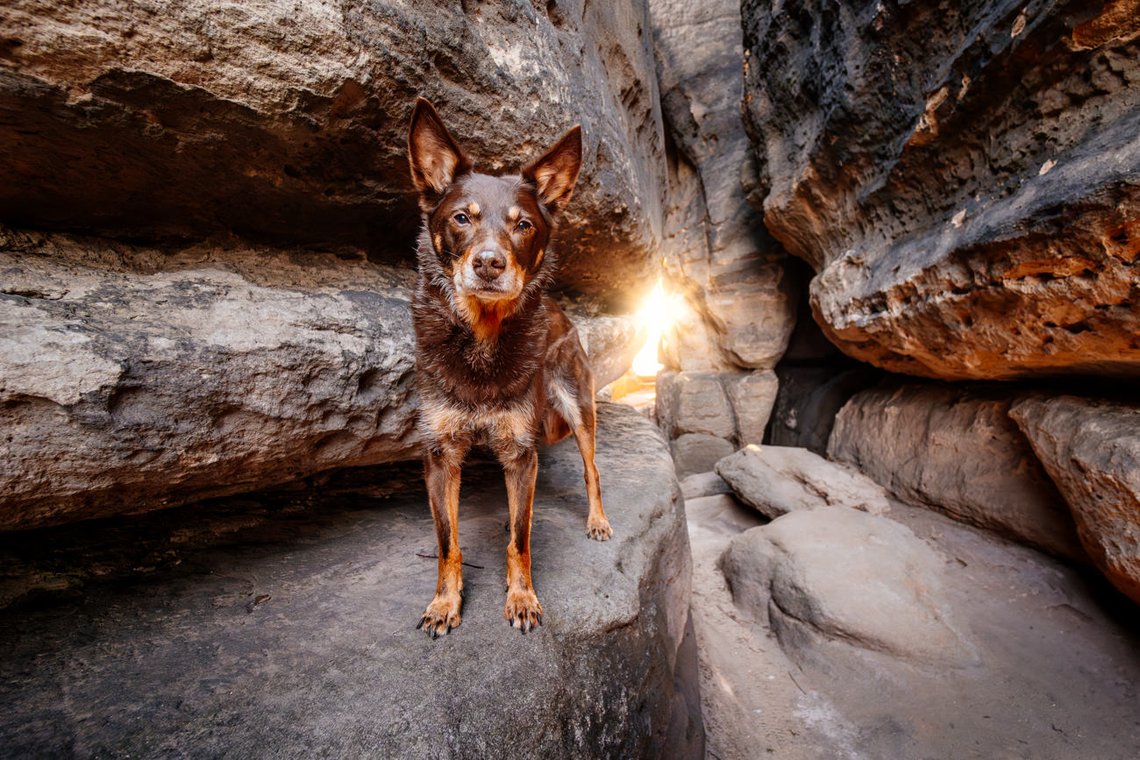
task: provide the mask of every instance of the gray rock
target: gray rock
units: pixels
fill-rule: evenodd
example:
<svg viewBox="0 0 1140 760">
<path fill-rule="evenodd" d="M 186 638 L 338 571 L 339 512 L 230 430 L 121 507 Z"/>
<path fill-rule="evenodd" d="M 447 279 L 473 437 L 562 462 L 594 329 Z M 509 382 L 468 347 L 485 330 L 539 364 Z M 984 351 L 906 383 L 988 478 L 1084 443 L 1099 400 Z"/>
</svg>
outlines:
<svg viewBox="0 0 1140 760">
<path fill-rule="evenodd" d="M 721 381 L 733 411 L 736 424 L 735 440 L 738 445 L 758 444 L 763 441 L 764 434 L 778 391 L 778 382 L 776 373 L 769 370 L 733 375 L 722 375 Z"/>
<path fill-rule="evenodd" d="M 771 519 L 793 512 L 820 507 L 842 506 L 879 514 L 889 511 L 890 503 L 883 488 L 864 475 L 829 461 L 806 449 L 787 447 L 750 445 L 716 463 L 716 471 L 729 485 L 737 497 Z"/>
<path fill-rule="evenodd" d="M 794 323 L 794 294 L 784 272 L 785 253 L 766 232 L 760 215 L 746 203 L 743 182 L 753 183 L 748 139 L 739 113 L 742 96 L 740 5 L 729 0 L 695 3 L 678 0 L 649 0 L 664 124 L 676 149 L 669 154 L 663 252 L 672 287 L 686 294 L 686 309 L 698 329 L 689 324 L 676 326 L 669 337 L 674 348 L 670 366 L 683 370 L 771 369 L 782 354 Z"/>
<path fill-rule="evenodd" d="M 1072 509 L 1081 542 L 1094 563 L 1114 585 L 1134 601 L 1140 604 L 1140 406 L 1068 396 L 1021 398 L 1011 406 L 1010 415 L 1026 434 L 1036 454 Z"/>
<path fill-rule="evenodd" d="M 736 429 L 734 414 L 717 372 L 660 372 L 657 379 L 656 413 L 658 421 L 668 438 L 676 438 L 685 434 L 696 433 L 728 439 L 735 437 Z"/>
<path fill-rule="evenodd" d="M 773 445 L 802 447 L 826 457 L 828 442 L 838 413 L 855 393 L 875 383 L 882 376 L 879 371 L 865 367 L 850 369 L 847 365 L 799 366 L 782 364 L 775 369 L 778 379 L 778 388 L 766 434 L 766 442 Z"/>
<path fill-rule="evenodd" d="M 954 628 L 940 597 L 944 560 L 906 527 L 891 520 L 844 507 L 800 510 L 736 536 L 722 557 L 722 566 L 738 607 L 774 629 L 785 652 L 794 659 L 812 649 L 830 646 L 863 648 L 909 661 L 946 666 L 965 665 L 973 660 L 971 649 Z"/>
<path fill-rule="evenodd" d="M 1063 557 L 1078 558 L 1083 556 L 1068 509 L 1015 423 L 1009 419 L 1010 397 L 1007 391 L 968 390 L 946 386 L 906 385 L 865 390 L 855 395 L 838 414 L 827 451 L 832 459 L 855 466 L 904 501 L 941 511 L 953 517 Z"/>
<path fill-rule="evenodd" d="M 606 544 L 587 540 L 581 462 L 572 441 L 542 452 L 532 545 L 535 586 L 545 608 L 544 626 L 524 637 L 504 625 L 502 585 L 505 513 L 500 469 L 494 465 L 467 469 L 461 505 L 466 598 L 462 626 L 435 642 L 413 628 L 435 585 L 435 540 L 419 473 L 415 468 L 344 471 L 316 488 L 236 499 L 103 525 L 64 528 L 3 539 L 4 578 L 13 578 L 10 556 L 28 558 L 18 572 L 41 584 L 46 567 L 74 583 L 68 591 L 40 591 L 33 606 L 12 605 L 0 611 L 0 636 L 8 644 L 0 668 L 0 741 L 8 754 L 160 757 L 185 753 L 240 757 L 343 756 L 490 758 L 555 757 L 701 757 L 699 712 L 676 708 L 675 676 L 693 667 L 678 654 L 689 614 L 690 560 L 683 508 L 664 443 L 649 423 L 630 409 L 602 404 L 597 458 L 616 533 Z M 95 563 L 104 569 L 90 582 L 75 581 Z M 682 747 L 667 745 L 670 735 L 690 738 Z"/>
<path fill-rule="evenodd" d="M 683 477 L 695 473 L 707 472 L 712 469 L 716 463 L 733 452 L 734 448 L 730 442 L 718 437 L 699 433 L 687 433 L 672 441 L 670 446 L 678 477 Z"/>
<path fill-rule="evenodd" d="M 0 428 L 0 529 L 34 526 L 167 506 L 265 487 L 336 467 L 366 465 L 418 456 L 413 392 L 413 340 L 408 309 L 411 272 L 322 253 L 212 244 L 189 245 L 175 250 L 127 246 L 67 236 L 17 233 L 0 228 Z M 591 341 L 591 359 L 606 377 L 620 366 L 634 332 L 626 319 L 583 320 Z"/>
<path fill-rule="evenodd" d="M 628 298 L 629 283 L 651 280 L 658 269 L 663 177 L 663 136 L 645 0 L 601 4 L 566 0 L 536 5 L 498 1 L 460 8 L 431 3 L 258 2 L 224 5 L 198 0 L 176 4 L 98 1 L 70 10 L 42 0 L 19 0 L 0 7 L 6 64 L 0 76 L 0 159 L 8 174 L 0 190 L 0 220 L 23 227 L 79 229 L 129 239 L 201 236 L 224 230 L 277 244 L 364 247 L 373 255 L 407 260 L 420 222 L 404 157 L 408 115 L 417 94 L 433 99 L 481 168 L 495 172 L 515 169 L 576 122 L 584 125 L 584 166 L 562 236 L 563 284 L 618 300 Z"/>
<path fill-rule="evenodd" d="M 745 53 L 745 115 L 761 175 L 752 197 L 763 206 L 767 228 L 790 252 L 809 261 L 818 274 L 811 286 L 812 307 L 827 336 L 848 354 L 893 371 L 947 379 L 991 379 L 1069 373 L 1140 375 L 1140 312 L 1135 307 L 1135 221 L 1140 195 L 1140 111 L 1138 22 L 1130 4 L 1049 4 L 1038 7 L 1002 0 L 962 5 L 948 0 L 899 6 L 867 1 L 836 9 L 804 0 L 776 4 L 747 0 L 742 5 Z"/>
<path fill-rule="evenodd" d="M 683 478 L 680 484 L 683 496 L 687 503 L 693 499 L 714 496 L 731 493 L 732 489 L 716 472 L 711 471 L 691 474 Z"/>
</svg>

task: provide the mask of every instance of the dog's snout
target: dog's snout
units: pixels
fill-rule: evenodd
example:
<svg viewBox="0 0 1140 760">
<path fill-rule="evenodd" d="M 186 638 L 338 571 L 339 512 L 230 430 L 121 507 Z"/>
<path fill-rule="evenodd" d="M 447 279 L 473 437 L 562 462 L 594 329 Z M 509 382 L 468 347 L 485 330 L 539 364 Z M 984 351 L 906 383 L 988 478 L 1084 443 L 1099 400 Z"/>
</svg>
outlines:
<svg viewBox="0 0 1140 760">
<path fill-rule="evenodd" d="M 506 268 L 506 257 L 502 252 L 491 250 L 486 250 L 477 254 L 473 260 L 473 267 L 476 273 L 482 278 L 486 280 L 492 280 L 498 277 Z"/>
</svg>

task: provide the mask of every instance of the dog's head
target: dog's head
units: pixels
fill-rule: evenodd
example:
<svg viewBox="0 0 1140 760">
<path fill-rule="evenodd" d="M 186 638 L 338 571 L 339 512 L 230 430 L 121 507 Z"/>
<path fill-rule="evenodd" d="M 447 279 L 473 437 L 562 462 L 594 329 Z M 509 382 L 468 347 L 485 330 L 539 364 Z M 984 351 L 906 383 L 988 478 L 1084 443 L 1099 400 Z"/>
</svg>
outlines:
<svg viewBox="0 0 1140 760">
<path fill-rule="evenodd" d="M 430 266 L 437 279 L 444 279 L 460 301 L 484 307 L 515 302 L 529 284 L 538 282 L 540 274 L 549 272 L 553 264 L 548 248 L 557 215 L 571 197 L 581 165 L 581 131 L 578 125 L 569 130 L 547 151 L 515 175 L 499 177 L 478 173 L 446 128 L 433 106 L 424 98 L 417 99 L 409 128 L 408 147 L 411 173 L 424 215 L 427 240 L 421 243 L 420 266 Z"/>
</svg>

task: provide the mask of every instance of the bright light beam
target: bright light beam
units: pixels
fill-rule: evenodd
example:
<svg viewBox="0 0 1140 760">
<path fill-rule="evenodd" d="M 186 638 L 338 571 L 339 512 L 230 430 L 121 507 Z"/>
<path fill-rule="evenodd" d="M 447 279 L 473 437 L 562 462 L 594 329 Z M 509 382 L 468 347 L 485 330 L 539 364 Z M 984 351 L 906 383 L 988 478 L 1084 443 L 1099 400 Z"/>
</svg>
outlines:
<svg viewBox="0 0 1140 760">
<path fill-rule="evenodd" d="M 661 280 L 658 281 L 637 312 L 638 328 L 647 330 L 647 338 L 646 342 L 633 361 L 632 371 L 640 377 L 649 378 L 655 377 L 657 373 L 663 366 L 658 360 L 658 350 L 663 334 L 673 322 L 677 305 L 677 297 L 666 294 Z"/>
</svg>

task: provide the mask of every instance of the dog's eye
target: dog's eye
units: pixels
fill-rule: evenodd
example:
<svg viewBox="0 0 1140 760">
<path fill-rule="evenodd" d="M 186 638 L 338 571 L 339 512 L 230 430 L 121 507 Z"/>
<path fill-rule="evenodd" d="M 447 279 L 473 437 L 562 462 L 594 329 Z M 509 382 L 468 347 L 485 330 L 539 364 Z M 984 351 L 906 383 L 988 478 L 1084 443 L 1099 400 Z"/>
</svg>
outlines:
<svg viewBox="0 0 1140 760">
<path fill-rule="evenodd" d="M 523 219 L 518 222 L 516 226 L 516 231 L 526 233 L 533 229 L 533 225 L 527 220 Z"/>
<path fill-rule="evenodd" d="M 462 213 L 458 213 L 453 216 L 453 220 L 460 226 L 465 226 L 470 223 L 470 219 L 466 214 Z"/>
</svg>

